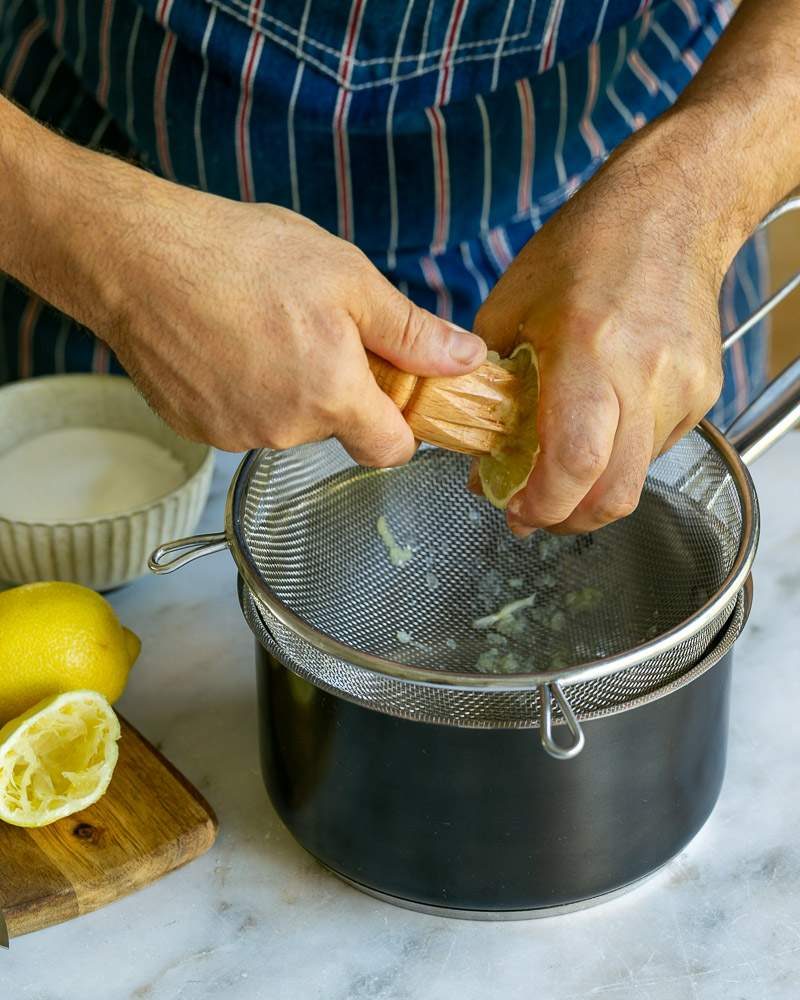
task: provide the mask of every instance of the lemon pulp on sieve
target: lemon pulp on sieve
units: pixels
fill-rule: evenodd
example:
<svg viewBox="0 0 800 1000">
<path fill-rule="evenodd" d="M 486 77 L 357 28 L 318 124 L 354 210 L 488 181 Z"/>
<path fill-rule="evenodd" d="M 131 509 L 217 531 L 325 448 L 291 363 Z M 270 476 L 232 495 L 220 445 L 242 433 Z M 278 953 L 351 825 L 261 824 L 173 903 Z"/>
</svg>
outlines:
<svg viewBox="0 0 800 1000">
<path fill-rule="evenodd" d="M 29 710 L 0 729 L 0 820 L 21 827 L 41 827 L 85 808 L 97 801 L 108 788 L 118 757 L 117 741 L 121 736 L 119 722 L 112 708 L 102 695 L 91 691 L 72 691 L 46 698 Z"/>
<path fill-rule="evenodd" d="M 481 458 L 478 465 L 479 476 L 486 498 L 497 508 L 504 509 L 513 495 L 526 485 L 538 457 L 539 445 L 536 423 L 539 389 L 538 364 L 533 346 L 526 341 L 518 346 L 508 359 L 490 358 L 501 366 L 519 376 L 525 389 L 517 402 L 518 410 L 516 422 L 511 432 L 505 436 L 501 445 L 489 455 Z"/>
</svg>

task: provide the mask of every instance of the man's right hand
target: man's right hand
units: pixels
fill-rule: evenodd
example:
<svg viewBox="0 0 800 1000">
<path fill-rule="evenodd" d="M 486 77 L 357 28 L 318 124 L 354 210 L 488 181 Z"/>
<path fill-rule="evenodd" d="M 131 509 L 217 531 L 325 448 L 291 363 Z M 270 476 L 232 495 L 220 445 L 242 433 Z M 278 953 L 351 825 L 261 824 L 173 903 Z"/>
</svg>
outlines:
<svg viewBox="0 0 800 1000">
<path fill-rule="evenodd" d="M 0 182 L 8 181 L 16 195 L 0 207 L 0 266 L 95 332 L 111 346 L 154 409 L 181 434 L 233 451 L 262 446 L 282 448 L 335 435 L 362 464 L 386 466 L 408 461 L 415 449 L 414 437 L 398 409 L 378 387 L 369 370 L 365 347 L 406 370 L 420 375 L 457 375 L 469 372 L 485 359 L 484 342 L 410 303 L 377 270 L 358 249 L 293 212 L 275 206 L 244 204 L 175 185 L 107 156 L 82 150 L 41 128 L 0 97 Z"/>
</svg>

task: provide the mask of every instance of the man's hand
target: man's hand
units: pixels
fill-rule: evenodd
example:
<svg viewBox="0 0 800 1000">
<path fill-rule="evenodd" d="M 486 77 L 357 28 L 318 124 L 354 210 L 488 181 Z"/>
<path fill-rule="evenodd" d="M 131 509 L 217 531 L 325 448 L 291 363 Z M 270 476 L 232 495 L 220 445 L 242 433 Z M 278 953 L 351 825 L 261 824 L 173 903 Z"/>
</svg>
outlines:
<svg viewBox="0 0 800 1000">
<path fill-rule="evenodd" d="M 508 505 L 509 524 L 521 536 L 540 526 L 556 532 L 587 532 L 630 513 L 637 506 L 649 462 L 688 431 L 715 402 L 721 387 L 720 339 L 717 302 L 722 278 L 736 252 L 762 216 L 800 181 L 795 128 L 800 112 L 800 50 L 788 42 L 800 29 L 800 0 L 787 0 L 778 7 L 756 0 L 745 0 L 725 35 L 674 109 L 623 144 L 585 187 L 532 238 L 487 299 L 476 320 L 476 329 L 493 348 L 506 355 L 518 339 L 528 339 L 539 352 L 541 393 L 538 414 L 541 455 L 526 487 Z"/>
<path fill-rule="evenodd" d="M 416 444 L 399 410 L 378 387 L 368 367 L 365 347 L 415 375 L 457 375 L 469 372 L 484 360 L 486 348 L 481 339 L 421 310 L 394 289 L 358 249 L 287 209 L 243 204 L 177 186 L 117 160 L 78 148 L 40 127 L 0 97 L 0 187 L 9 192 L 0 205 L 0 266 L 109 342 L 153 408 L 181 433 L 233 451 L 262 446 L 282 448 L 335 435 L 358 462 L 387 467 L 410 459 Z"/>
<path fill-rule="evenodd" d="M 721 387 L 720 338 L 717 301 L 723 265 L 708 233 L 698 231 L 690 195 L 663 167 L 647 168 L 650 138 L 644 135 L 610 161 L 524 248 L 489 297 L 476 319 L 476 330 L 503 356 L 521 339 L 529 340 L 537 349 L 540 371 L 538 424 L 541 452 L 526 489 L 509 503 L 509 524 L 522 535 L 535 526 L 563 532 L 588 532 L 635 510 L 651 460 L 691 428 L 715 402 Z"/>
<path fill-rule="evenodd" d="M 260 446 L 283 448 L 336 435 L 357 462 L 384 467 L 409 460 L 415 449 L 413 434 L 397 408 L 379 388 L 368 367 L 365 347 L 404 369 L 422 375 L 467 373 L 485 358 L 482 341 L 418 308 L 389 284 L 358 249 L 290 211 L 276 207 L 244 205 L 164 184 L 151 198 L 126 246 L 124 291 L 115 310 L 94 324 L 95 331 L 109 342 L 154 409 L 181 433 L 233 451 Z"/>
</svg>

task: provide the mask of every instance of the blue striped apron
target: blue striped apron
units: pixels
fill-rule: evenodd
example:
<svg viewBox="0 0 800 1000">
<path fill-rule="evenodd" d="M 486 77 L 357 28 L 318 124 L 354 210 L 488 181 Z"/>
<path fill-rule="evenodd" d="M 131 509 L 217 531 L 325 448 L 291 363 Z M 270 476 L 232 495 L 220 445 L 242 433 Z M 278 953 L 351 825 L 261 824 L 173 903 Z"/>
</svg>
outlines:
<svg viewBox="0 0 800 1000">
<path fill-rule="evenodd" d="M 288 206 L 361 247 L 381 271 L 414 301 L 467 327 L 478 307 L 520 248 L 626 137 L 669 106 L 696 72 L 731 16 L 731 0 L 403 0 L 54 0 L 0 0 L 0 86 L 22 106 L 82 144 L 121 153 L 178 182 L 244 201 L 266 201 Z M 7 379 L 64 370 L 118 370 L 105 344 L 9 280 L 0 285 L 0 331 Z M 765 339 L 763 328 L 746 336 L 726 358 L 726 388 L 713 416 L 724 425 L 764 383 Z M 763 248 L 756 240 L 743 249 L 726 280 L 721 299 L 722 326 L 729 329 L 752 308 L 762 291 L 766 273 Z"/>
</svg>

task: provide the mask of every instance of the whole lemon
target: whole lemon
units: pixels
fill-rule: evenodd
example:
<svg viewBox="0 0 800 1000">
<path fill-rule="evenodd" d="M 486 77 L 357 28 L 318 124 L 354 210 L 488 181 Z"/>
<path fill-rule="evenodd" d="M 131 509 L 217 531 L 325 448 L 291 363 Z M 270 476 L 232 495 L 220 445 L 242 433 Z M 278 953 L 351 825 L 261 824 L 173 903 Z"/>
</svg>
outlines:
<svg viewBox="0 0 800 1000">
<path fill-rule="evenodd" d="M 110 703 L 116 701 L 124 689 L 130 668 L 138 656 L 140 644 L 139 638 L 121 625 L 111 605 L 95 591 L 77 584 L 65 582 L 43 582 L 24 585 L 0 593 L 0 726 L 29 709 L 41 699 L 63 692 L 86 689 L 100 692 Z"/>
</svg>

